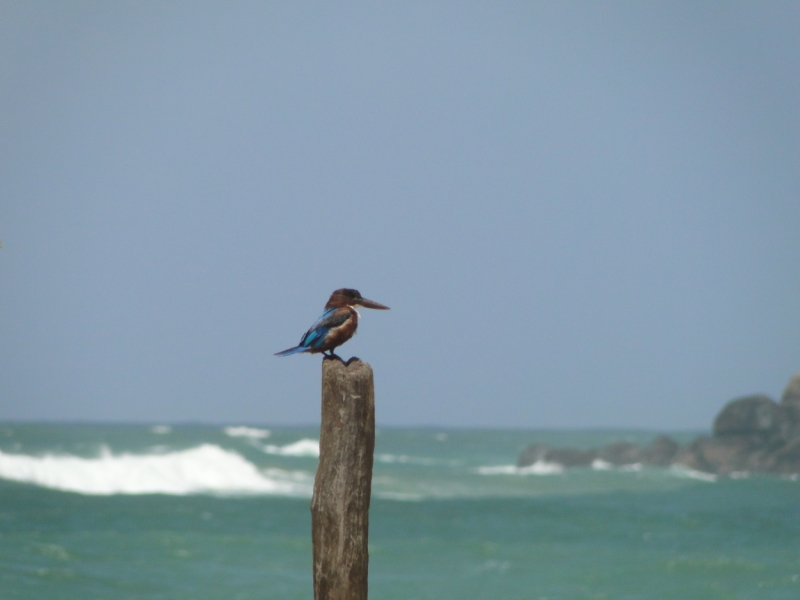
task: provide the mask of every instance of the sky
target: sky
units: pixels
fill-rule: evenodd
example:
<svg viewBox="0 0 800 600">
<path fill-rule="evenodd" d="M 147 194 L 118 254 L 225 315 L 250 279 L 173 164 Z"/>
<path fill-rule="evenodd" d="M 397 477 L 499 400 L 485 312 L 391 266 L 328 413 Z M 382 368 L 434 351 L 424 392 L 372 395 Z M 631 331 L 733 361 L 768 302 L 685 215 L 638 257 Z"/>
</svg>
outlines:
<svg viewBox="0 0 800 600">
<path fill-rule="evenodd" d="M 309 425 L 319 423 L 320 355 L 273 356 L 298 342 L 336 288 L 351 287 L 392 310 L 363 310 L 358 332 L 338 353 L 369 361 L 375 372 L 377 422 L 381 426 L 706 429 L 727 400 L 759 392 L 777 399 L 800 361 L 800 2 L 732 2 L 12 2 L 2 0 L 0 15 L 0 420 Z"/>
</svg>

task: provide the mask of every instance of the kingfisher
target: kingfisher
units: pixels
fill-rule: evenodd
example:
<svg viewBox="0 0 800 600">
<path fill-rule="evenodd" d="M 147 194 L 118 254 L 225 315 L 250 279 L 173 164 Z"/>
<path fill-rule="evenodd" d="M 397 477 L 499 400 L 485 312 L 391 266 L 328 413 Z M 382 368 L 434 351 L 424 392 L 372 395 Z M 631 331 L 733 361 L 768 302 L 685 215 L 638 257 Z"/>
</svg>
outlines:
<svg viewBox="0 0 800 600">
<path fill-rule="evenodd" d="M 375 309 L 388 310 L 389 307 L 365 298 L 355 289 L 342 288 L 333 292 L 325 306 L 325 311 L 320 317 L 302 337 L 298 346 L 276 353 L 275 356 L 286 356 L 302 352 L 315 353 L 322 353 L 327 357 L 335 357 L 334 349 L 345 343 L 355 334 L 358 324 L 359 314 L 355 306 Z M 327 350 L 331 354 L 324 354 Z"/>
</svg>

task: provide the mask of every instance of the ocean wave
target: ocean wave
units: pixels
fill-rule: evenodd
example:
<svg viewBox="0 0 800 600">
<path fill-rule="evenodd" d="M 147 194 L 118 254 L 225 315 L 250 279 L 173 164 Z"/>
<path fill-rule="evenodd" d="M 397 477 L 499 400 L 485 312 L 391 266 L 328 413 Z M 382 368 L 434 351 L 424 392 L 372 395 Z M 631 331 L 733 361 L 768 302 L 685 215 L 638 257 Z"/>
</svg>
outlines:
<svg viewBox="0 0 800 600">
<path fill-rule="evenodd" d="M 228 426 L 223 429 L 225 434 L 231 437 L 242 437 L 252 439 L 263 439 L 269 437 L 272 433 L 266 429 L 261 429 L 244 426 Z"/>
<path fill-rule="evenodd" d="M 543 461 L 539 460 L 531 465 L 523 467 L 519 467 L 515 465 L 502 465 L 477 467 L 476 472 L 482 475 L 550 475 L 564 473 L 564 467 L 557 463 Z"/>
<path fill-rule="evenodd" d="M 457 460 L 439 459 L 404 455 L 382 454 L 378 454 L 374 456 L 378 462 L 390 464 L 394 463 L 427 466 L 443 465 L 450 466 L 458 466 L 463 463 Z"/>
<path fill-rule="evenodd" d="M 417 502 L 426 499 L 425 494 L 415 493 L 410 493 L 386 491 L 376 491 L 374 493 L 375 497 L 385 500 L 391 500 L 403 502 Z"/>
<path fill-rule="evenodd" d="M 311 489 L 307 479 L 302 479 L 295 473 L 273 469 L 264 472 L 235 452 L 210 444 L 203 444 L 193 448 L 161 454 L 113 454 L 106 448 L 95 458 L 49 454 L 38 456 L 0 453 L 0 477 L 19 482 L 32 484 L 58 490 L 93 495 L 136 494 L 166 494 L 173 495 L 206 494 L 233 495 L 262 494 L 296 496 L 310 496 Z"/>
<path fill-rule="evenodd" d="M 284 446 L 268 445 L 262 447 L 266 453 L 285 456 L 319 457 L 320 453 L 319 444 L 318 440 L 305 438 L 295 442 Z"/>
<path fill-rule="evenodd" d="M 632 464 L 628 464 L 619 466 L 619 470 L 627 472 L 638 472 L 642 470 L 643 466 L 641 463 L 634 463 Z"/>
<path fill-rule="evenodd" d="M 678 477 L 694 479 L 709 482 L 716 482 L 719 476 L 712 474 L 692 469 L 691 469 L 682 465 L 673 465 L 669 470 L 670 473 Z"/>
<path fill-rule="evenodd" d="M 153 425 L 150 429 L 152 433 L 162 435 L 168 434 L 172 432 L 172 427 L 168 425 Z"/>
</svg>

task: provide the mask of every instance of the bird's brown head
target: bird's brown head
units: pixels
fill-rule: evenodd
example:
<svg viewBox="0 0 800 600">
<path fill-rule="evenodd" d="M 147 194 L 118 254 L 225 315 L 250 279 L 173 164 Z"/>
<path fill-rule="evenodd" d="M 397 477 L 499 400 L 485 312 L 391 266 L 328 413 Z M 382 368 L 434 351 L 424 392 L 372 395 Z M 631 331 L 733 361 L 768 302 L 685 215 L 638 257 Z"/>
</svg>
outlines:
<svg viewBox="0 0 800 600">
<path fill-rule="evenodd" d="M 389 309 L 389 307 L 373 301 L 363 298 L 359 292 L 354 289 L 342 288 L 333 292 L 325 307 L 326 309 L 333 308 L 340 308 L 346 306 L 361 306 L 366 308 L 379 309 Z"/>
</svg>

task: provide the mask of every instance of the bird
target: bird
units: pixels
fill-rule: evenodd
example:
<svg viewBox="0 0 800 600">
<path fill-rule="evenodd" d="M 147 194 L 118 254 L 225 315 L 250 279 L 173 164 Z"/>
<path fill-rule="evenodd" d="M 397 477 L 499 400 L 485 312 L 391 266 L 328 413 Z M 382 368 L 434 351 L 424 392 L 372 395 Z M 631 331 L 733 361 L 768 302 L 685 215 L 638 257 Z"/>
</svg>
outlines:
<svg viewBox="0 0 800 600">
<path fill-rule="evenodd" d="M 355 306 L 375 309 L 388 310 L 388 306 L 363 298 L 356 289 L 342 288 L 334 291 L 325 306 L 325 311 L 302 337 L 298 345 L 274 354 L 278 356 L 286 356 L 302 352 L 311 353 L 322 353 L 327 357 L 338 357 L 334 352 L 335 348 L 345 343 L 355 334 L 358 324 L 359 314 Z"/>
</svg>

